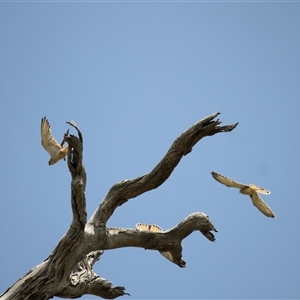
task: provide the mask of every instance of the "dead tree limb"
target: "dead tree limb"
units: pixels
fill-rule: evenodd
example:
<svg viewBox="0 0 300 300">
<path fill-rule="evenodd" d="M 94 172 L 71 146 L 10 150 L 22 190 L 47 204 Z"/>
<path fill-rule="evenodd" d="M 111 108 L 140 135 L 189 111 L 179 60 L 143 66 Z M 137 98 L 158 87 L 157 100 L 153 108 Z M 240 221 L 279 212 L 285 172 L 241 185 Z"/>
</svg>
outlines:
<svg viewBox="0 0 300 300">
<path fill-rule="evenodd" d="M 206 136 L 211 136 L 220 132 L 229 132 L 235 128 L 238 123 L 232 125 L 220 126 L 221 122 L 215 119 L 220 113 L 215 113 L 197 122 L 175 140 L 166 154 L 153 170 L 147 174 L 130 180 L 124 180 L 113 185 L 89 221 L 87 223 L 85 191 L 87 177 L 83 162 L 83 135 L 74 121 L 66 122 L 77 130 L 78 137 L 66 133 L 63 140 L 69 144 L 69 150 L 67 162 L 71 177 L 71 202 L 73 217 L 71 225 L 56 247 L 46 260 L 28 272 L 2 294 L 0 300 L 12 299 L 16 300 L 23 299 L 49 299 L 55 296 L 63 298 L 78 298 L 85 294 L 91 294 L 107 299 L 112 299 L 127 294 L 122 286 L 113 287 L 111 283 L 105 279 L 98 276 L 92 269 L 93 265 L 100 257 L 104 250 L 125 247 L 137 247 L 155 250 L 168 254 L 167 258 L 180 267 L 184 267 L 185 263 L 182 259 L 182 240 L 194 231 L 199 231 L 212 242 L 215 238 L 211 231 L 217 231 L 206 214 L 198 212 L 190 215 L 174 227 L 163 232 L 139 231 L 134 229 L 116 228 L 107 228 L 106 223 L 116 208 L 131 199 L 159 186 L 166 181 L 180 161 L 182 157 L 188 154 L 199 140 Z"/>
<path fill-rule="evenodd" d="M 89 222 L 96 226 L 102 223 L 106 223 L 117 207 L 125 203 L 128 199 L 136 197 L 148 191 L 156 188 L 166 181 L 180 161 L 182 157 L 186 155 L 192 151 L 192 147 L 201 139 L 206 136 L 211 136 L 220 132 L 230 132 L 239 124 L 237 123 L 232 125 L 218 126 L 222 123 L 218 120 L 213 120 L 221 113 L 217 112 L 199 121 L 192 126 L 178 137 L 176 139 L 168 150 L 166 154 L 153 170 L 147 174 L 130 180 L 124 180 L 112 186 L 108 193 L 103 200 Z"/>
</svg>

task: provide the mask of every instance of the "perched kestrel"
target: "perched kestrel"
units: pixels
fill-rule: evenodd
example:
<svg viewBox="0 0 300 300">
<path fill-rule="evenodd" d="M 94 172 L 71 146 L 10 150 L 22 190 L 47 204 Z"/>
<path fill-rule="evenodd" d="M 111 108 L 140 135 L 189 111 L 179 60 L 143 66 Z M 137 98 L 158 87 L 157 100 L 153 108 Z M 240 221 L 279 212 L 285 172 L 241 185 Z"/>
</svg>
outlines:
<svg viewBox="0 0 300 300">
<path fill-rule="evenodd" d="M 63 148 L 54 138 L 51 133 L 51 130 L 49 122 L 45 116 L 41 121 L 41 141 L 42 145 L 46 151 L 50 154 L 50 159 L 48 163 L 49 165 L 53 165 L 54 164 L 65 157 L 67 155 L 68 151 L 68 146 L 67 146 Z"/>
<path fill-rule="evenodd" d="M 162 228 L 157 225 L 151 225 L 138 223 L 136 226 L 137 230 L 142 231 L 148 231 L 157 232 L 161 232 L 163 231 Z M 179 261 L 174 259 L 173 255 L 169 251 L 163 252 L 165 251 L 159 251 L 163 256 L 172 262 L 181 267 L 183 267 L 185 266 L 185 262 L 184 261 L 180 259 Z"/>
<path fill-rule="evenodd" d="M 253 205 L 259 209 L 262 213 L 268 217 L 275 218 L 275 214 L 274 213 L 271 209 L 262 199 L 258 194 L 259 193 L 268 195 L 271 192 L 267 190 L 259 187 L 253 184 L 246 185 L 235 181 L 220 174 L 213 172 L 211 172 L 212 175 L 214 179 L 228 187 L 234 187 L 240 189 L 240 193 L 242 194 L 249 195 L 252 201 Z"/>
</svg>

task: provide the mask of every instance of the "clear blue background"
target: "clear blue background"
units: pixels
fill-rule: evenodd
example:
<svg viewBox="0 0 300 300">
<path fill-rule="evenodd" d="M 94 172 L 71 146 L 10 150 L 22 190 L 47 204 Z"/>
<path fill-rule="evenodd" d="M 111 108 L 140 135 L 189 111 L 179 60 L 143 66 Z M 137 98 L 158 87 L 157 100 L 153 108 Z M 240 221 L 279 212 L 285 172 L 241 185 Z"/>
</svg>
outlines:
<svg viewBox="0 0 300 300">
<path fill-rule="evenodd" d="M 84 134 L 84 160 L 88 175 L 86 195 L 89 218 L 114 182 L 144 174 L 151 170 L 165 153 L 175 138 L 195 122 L 218 110 L 223 124 L 241 123 L 234 131 L 203 139 L 181 162 L 167 182 L 157 189 L 132 200 L 117 209 L 107 226 L 133 228 L 137 222 L 155 223 L 167 230 L 194 211 L 206 212 L 218 230 L 216 243 L 212 243 L 196 232 L 183 241 L 183 258 L 187 263 L 187 268 L 181 269 L 156 252 L 137 248 L 124 248 L 106 252 L 95 266 L 95 272 L 116 284 L 125 286 L 132 299 L 145 298 L 300 298 L 299 178 L 300 80 L 300 3 L 167 3 L 65 3 L 0 3 L 0 100 L 1 173 L 0 234 L 1 292 L 49 255 L 68 228 L 72 218 L 70 203 L 70 175 L 64 160 L 49 168 L 49 157 L 40 144 L 40 120 L 44 115 L 50 120 L 53 134 L 59 142 L 69 127 L 65 122 L 75 120 Z M 255 183 L 271 191 L 271 195 L 263 197 L 277 215 L 275 219 L 266 218 L 251 203 L 250 198 L 217 183 L 209 174 L 212 170 L 246 183 Z"/>
</svg>

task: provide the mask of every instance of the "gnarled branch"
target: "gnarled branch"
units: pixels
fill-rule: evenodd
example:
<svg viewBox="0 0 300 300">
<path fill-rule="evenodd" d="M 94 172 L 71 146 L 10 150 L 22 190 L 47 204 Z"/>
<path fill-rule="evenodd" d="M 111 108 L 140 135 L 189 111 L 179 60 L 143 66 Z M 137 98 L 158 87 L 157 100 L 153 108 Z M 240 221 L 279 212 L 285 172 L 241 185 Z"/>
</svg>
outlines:
<svg viewBox="0 0 300 300">
<path fill-rule="evenodd" d="M 232 125 L 220 126 L 221 122 L 216 118 L 220 113 L 215 113 L 197 122 L 175 140 L 166 154 L 153 170 L 147 174 L 130 180 L 124 180 L 113 185 L 93 215 L 87 223 L 86 216 L 86 207 L 85 190 L 87 177 L 83 162 L 83 137 L 76 123 L 72 121 L 67 123 L 76 129 L 79 137 L 66 133 L 63 140 L 69 144 L 68 165 L 72 177 L 71 186 L 71 202 L 73 214 L 73 219 L 70 227 L 48 258 L 39 265 L 32 269 L 1 295 L 1 300 L 12 299 L 16 300 L 23 299 L 49 299 L 55 296 L 66 298 L 78 298 L 85 294 L 93 294 L 109 300 L 127 294 L 122 286 L 113 287 L 111 283 L 105 279 L 98 276 L 92 269 L 93 265 L 99 258 L 105 249 L 111 249 L 123 247 L 139 247 L 147 249 L 157 250 L 167 258 L 180 267 L 184 267 L 185 263 L 182 259 L 182 248 L 181 243 L 183 239 L 194 231 L 199 231 L 212 242 L 216 239 L 211 231 L 217 231 L 205 213 L 193 213 L 174 227 L 163 232 L 139 231 L 134 229 L 114 228 L 107 228 L 106 223 L 116 208 L 131 199 L 159 186 L 166 181 L 180 161 L 182 157 L 188 154 L 199 140 L 206 136 L 211 136 L 220 132 L 229 132 L 235 128 L 238 123 Z"/>
<path fill-rule="evenodd" d="M 86 202 L 85 197 L 86 175 L 82 159 L 82 150 L 83 152 L 82 137 L 81 139 L 67 133 L 64 137 L 64 141 L 69 144 L 68 161 L 68 166 L 72 177 L 71 186 L 71 202 L 73 214 L 73 220 L 68 230 L 48 258 L 41 264 L 30 271 L 20 279 L 10 288 L 3 294 L 1 299 L 48 299 L 52 297 L 59 291 L 65 288 L 68 283 L 71 272 L 75 264 L 83 258 L 86 253 L 82 253 L 80 256 L 74 257 L 73 252 L 83 240 L 86 221 Z M 78 130 L 79 138 L 81 134 L 75 123 L 70 124 Z"/>
<path fill-rule="evenodd" d="M 79 262 L 75 267 L 70 277 L 70 282 L 68 286 L 63 290 L 56 294 L 57 297 L 66 298 L 78 298 L 86 294 L 94 295 L 101 297 L 105 299 L 113 299 L 120 296 L 125 295 L 130 295 L 127 293 L 125 293 L 125 287 L 113 287 L 111 283 L 105 279 L 100 277 L 94 272 L 92 268 L 95 262 L 100 259 L 100 257 L 103 253 L 102 249 L 97 251 L 93 251 L 86 255 L 84 259 Z"/>
<path fill-rule="evenodd" d="M 154 250 L 157 250 L 161 252 L 170 252 L 168 259 L 180 267 L 184 267 L 185 263 L 182 259 L 182 248 L 181 244 L 182 240 L 192 233 L 194 231 L 199 231 L 211 241 L 216 241 L 212 231 L 218 232 L 206 214 L 199 212 L 190 215 L 173 228 L 160 233 L 149 231 L 139 231 L 130 229 L 116 228 L 108 228 L 107 238 L 107 242 L 104 249 L 109 249 L 127 247 L 137 247 Z"/>
<path fill-rule="evenodd" d="M 136 197 L 152 189 L 156 188 L 166 181 L 180 161 L 182 157 L 192 151 L 192 147 L 201 139 L 206 136 L 211 136 L 220 132 L 230 132 L 239 124 L 237 123 L 232 125 L 218 126 L 222 123 L 218 120 L 213 120 L 221 113 L 217 112 L 199 121 L 192 126 L 178 137 L 173 143 L 163 158 L 152 171 L 145 175 L 135 178 L 136 179 L 124 180 L 115 184 L 109 191 L 90 220 L 88 222 L 96 226 L 102 222 L 106 223 L 117 207 L 125 203 L 128 199 Z"/>
</svg>

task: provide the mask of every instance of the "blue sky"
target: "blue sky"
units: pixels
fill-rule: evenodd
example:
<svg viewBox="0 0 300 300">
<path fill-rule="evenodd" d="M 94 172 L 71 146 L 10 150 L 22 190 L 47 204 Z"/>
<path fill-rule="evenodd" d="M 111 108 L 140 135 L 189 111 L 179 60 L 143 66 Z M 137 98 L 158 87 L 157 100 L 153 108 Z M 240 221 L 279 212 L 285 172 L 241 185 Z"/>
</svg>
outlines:
<svg viewBox="0 0 300 300">
<path fill-rule="evenodd" d="M 0 5 L 0 102 L 1 147 L 0 256 L 1 272 L 0 293 L 49 255 L 68 228 L 72 218 L 70 203 L 70 176 L 65 161 L 49 167 L 47 163 L 49 158 L 40 143 L 40 120 L 44 115 L 49 119 L 54 135 L 59 142 L 69 126 L 64 122 L 75 119 L 84 135 L 84 160 L 88 175 L 86 195 L 89 217 L 115 182 L 145 174 L 160 160 L 176 137 L 199 119 L 220 110 L 223 124 L 241 123 L 234 131 L 202 139 L 181 162 L 167 182 L 159 188 L 132 200 L 117 209 L 107 226 L 132 228 L 139 222 L 159 224 L 163 229 L 171 228 L 192 212 L 201 211 L 209 215 L 218 232 L 216 243 L 212 243 L 196 232 L 183 241 L 183 257 L 188 267 L 182 270 L 154 251 L 132 248 L 107 251 L 95 266 L 95 272 L 116 284 L 125 286 L 132 299 L 179 298 L 300 298 L 299 180 L 300 168 L 299 160 L 300 36 L 300 3 L 199 2 L 181 3 L 94 2 L 86 3 L 4 3 Z M 277 215 L 275 219 L 266 218 L 251 203 L 250 198 L 217 183 L 209 174 L 212 170 L 246 183 L 255 183 L 271 191 L 271 195 L 263 197 Z M 95 299 L 86 295 L 83 299 Z"/>
</svg>

